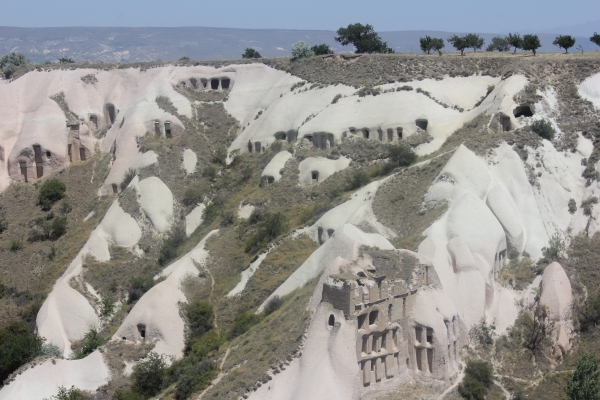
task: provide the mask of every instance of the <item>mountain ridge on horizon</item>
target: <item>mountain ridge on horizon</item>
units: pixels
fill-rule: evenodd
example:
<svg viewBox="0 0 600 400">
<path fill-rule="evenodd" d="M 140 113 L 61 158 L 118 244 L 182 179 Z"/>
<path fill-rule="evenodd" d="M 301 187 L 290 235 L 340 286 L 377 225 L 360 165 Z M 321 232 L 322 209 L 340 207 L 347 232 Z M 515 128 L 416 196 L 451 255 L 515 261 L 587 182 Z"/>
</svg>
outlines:
<svg viewBox="0 0 600 400">
<path fill-rule="evenodd" d="M 78 61 L 98 61 L 125 62 L 167 60 L 176 60 L 185 56 L 198 60 L 238 59 L 247 47 L 256 48 L 264 57 L 280 57 L 289 56 L 291 52 L 291 45 L 301 39 L 312 45 L 326 43 L 336 51 L 353 51 L 352 46 L 340 46 L 334 39 L 336 31 L 322 30 L 221 28 L 217 27 L 61 27 L 39 28 L 0 27 L 0 54 L 16 51 L 23 52 L 34 62 L 55 61 L 63 56 Z M 398 53 L 420 53 L 419 38 L 425 35 L 433 35 L 445 38 L 455 33 L 467 33 L 427 30 L 412 30 L 408 31 L 380 31 L 380 36 Z M 541 52 L 558 52 L 562 50 L 552 45 L 555 35 L 551 33 L 538 33 L 542 44 Z M 589 41 L 588 37 L 578 35 L 576 45 L 581 45 L 586 52 L 600 49 Z M 478 33 L 486 40 L 486 44 L 499 33 Z M 454 51 L 448 42 L 445 51 Z"/>
</svg>

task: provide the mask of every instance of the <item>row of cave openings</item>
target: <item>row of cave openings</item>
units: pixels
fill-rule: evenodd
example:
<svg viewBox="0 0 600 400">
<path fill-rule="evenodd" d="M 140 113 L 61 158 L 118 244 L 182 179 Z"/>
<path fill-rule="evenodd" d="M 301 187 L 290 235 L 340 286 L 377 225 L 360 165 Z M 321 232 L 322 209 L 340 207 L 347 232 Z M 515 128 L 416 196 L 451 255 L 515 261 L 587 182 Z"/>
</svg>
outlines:
<svg viewBox="0 0 600 400">
<path fill-rule="evenodd" d="M 33 166 L 35 173 L 35 179 L 41 179 L 44 175 L 44 155 L 47 161 L 52 158 L 52 154 L 50 150 L 43 151 L 40 145 L 32 145 L 34 154 Z M 29 182 L 29 176 L 28 172 L 29 166 L 27 161 L 19 161 L 19 169 L 24 182 Z M 81 146 L 78 151 L 79 160 L 84 161 L 87 159 L 86 148 Z M 69 161 L 73 162 L 73 148 L 72 144 L 68 144 L 68 150 Z"/>
<path fill-rule="evenodd" d="M 226 90 L 230 88 L 231 84 L 230 78 L 215 78 L 207 79 L 203 78 L 199 79 L 195 78 L 190 78 L 189 81 L 193 89 L 198 90 L 198 89 L 205 90 Z M 187 86 L 186 80 L 181 82 L 182 86 Z"/>
</svg>

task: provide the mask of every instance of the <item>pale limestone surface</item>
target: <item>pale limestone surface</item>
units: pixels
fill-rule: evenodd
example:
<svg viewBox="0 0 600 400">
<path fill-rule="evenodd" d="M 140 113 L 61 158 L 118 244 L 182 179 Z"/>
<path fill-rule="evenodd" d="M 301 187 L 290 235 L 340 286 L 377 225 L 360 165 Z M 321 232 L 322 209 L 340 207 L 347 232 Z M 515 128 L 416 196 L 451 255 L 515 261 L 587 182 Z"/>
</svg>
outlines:
<svg viewBox="0 0 600 400">
<path fill-rule="evenodd" d="M 183 153 L 183 157 L 182 166 L 188 175 L 195 173 L 197 166 L 197 156 L 194 151 L 191 150 L 186 148 Z"/>
<path fill-rule="evenodd" d="M 196 207 L 186 216 L 185 220 L 186 226 L 185 231 L 186 229 L 186 235 L 189 236 L 195 231 L 197 227 L 201 225 L 203 221 L 203 214 L 206 207 L 203 203 L 196 205 Z"/>
<path fill-rule="evenodd" d="M 572 338 L 573 334 L 572 314 L 573 298 L 570 281 L 561 265 L 557 262 L 553 262 L 545 268 L 542 278 L 540 287 L 542 291 L 539 302 L 549 308 L 548 309 L 549 318 L 555 323 L 555 328 L 552 334 L 555 345 L 554 352 L 558 355 L 562 355 L 571 349 L 570 339 Z"/>
<path fill-rule="evenodd" d="M 272 177 L 275 183 L 280 180 L 282 175 L 283 170 L 287 161 L 292 157 L 291 153 L 287 151 L 281 151 L 274 156 L 267 165 L 264 169 L 261 175 L 263 177 Z"/>
<path fill-rule="evenodd" d="M 415 89 L 419 88 L 430 93 L 435 99 L 450 106 L 455 106 L 468 110 L 474 107 L 479 100 L 488 93 L 488 87 L 498 85 L 501 81 L 501 77 L 481 76 L 457 77 L 446 77 L 440 81 L 435 79 L 428 78 L 420 81 L 403 82 L 399 82 L 377 86 L 383 90 L 396 89 L 406 85 L 413 87 Z"/>
<path fill-rule="evenodd" d="M 149 177 L 134 185 L 138 194 L 138 202 L 152 223 L 157 232 L 163 233 L 169 230 L 173 221 L 174 203 L 173 195 L 168 187 L 157 177 Z"/>
<path fill-rule="evenodd" d="M 247 204 L 242 205 L 242 203 L 241 202 L 238 208 L 238 218 L 242 219 L 246 219 L 250 218 L 251 215 L 255 208 L 253 205 Z"/>
<path fill-rule="evenodd" d="M 102 353 L 97 350 L 81 360 L 47 359 L 41 364 L 26 370 L 16 377 L 14 381 L 0 389 L 0 400 L 17 400 L 48 399 L 57 394 L 60 387 L 70 388 L 74 386 L 80 390 L 93 392 L 108 382 L 111 376 L 110 371 L 104 360 Z"/>
<path fill-rule="evenodd" d="M 316 183 L 323 181 L 332 175 L 336 172 L 346 169 L 350 165 L 351 159 L 342 156 L 338 159 L 334 160 L 322 157 L 309 157 L 300 162 L 299 167 L 300 174 L 299 175 L 299 184 L 302 186 L 307 186 L 313 184 L 312 174 L 315 170 L 318 174 L 318 178 Z"/>
<path fill-rule="evenodd" d="M 245 288 L 249 280 L 260 266 L 268 254 L 269 250 L 260 254 L 250 265 L 250 266 L 241 273 L 241 279 L 239 283 L 225 296 L 232 297 L 236 295 L 241 293 Z"/>
<path fill-rule="evenodd" d="M 107 243 L 111 242 L 119 246 L 130 248 L 137 244 L 141 236 L 141 230 L 133 218 L 122 210 L 117 199 L 111 206 L 100 224 L 91 234 L 90 238 L 62 276 L 57 281 L 53 289 L 44 302 L 37 316 L 36 323 L 40 336 L 46 338 L 48 342 L 58 346 L 66 357 L 70 356 L 72 352 L 70 346 L 73 341 L 80 340 L 90 329 L 99 327 L 99 319 L 94 309 L 83 295 L 69 285 L 69 281 L 78 276 L 81 272 L 84 256 L 89 254 L 100 261 L 107 261 L 111 259 Z"/>
<path fill-rule="evenodd" d="M 591 76 L 584 80 L 578 87 L 579 94 L 585 99 L 591 102 L 598 108 L 600 108 L 600 73 Z"/>
<path fill-rule="evenodd" d="M 186 276 L 197 276 L 199 272 L 196 264 L 203 266 L 208 255 L 208 251 L 204 247 L 206 242 L 212 235 L 217 234 L 217 229 L 210 233 L 190 252 L 163 270 L 156 278 L 165 277 L 166 279 L 156 285 L 142 296 L 127 316 L 111 340 L 125 340 L 138 343 L 142 341 L 153 341 L 155 345 L 153 351 L 168 356 L 172 356 L 176 359 L 182 357 L 185 340 L 184 331 L 185 325 L 179 311 L 179 303 L 187 303 L 187 299 L 181 289 L 181 283 Z M 145 332 L 145 339 L 141 338 L 140 329 L 142 325 Z"/>
</svg>

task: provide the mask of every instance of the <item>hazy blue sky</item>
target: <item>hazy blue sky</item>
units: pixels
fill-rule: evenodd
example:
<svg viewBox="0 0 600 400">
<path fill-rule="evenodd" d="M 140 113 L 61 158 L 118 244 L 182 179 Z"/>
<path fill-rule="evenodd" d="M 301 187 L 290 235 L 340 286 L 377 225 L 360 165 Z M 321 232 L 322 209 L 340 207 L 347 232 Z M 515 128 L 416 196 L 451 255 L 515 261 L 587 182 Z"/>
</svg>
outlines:
<svg viewBox="0 0 600 400">
<path fill-rule="evenodd" d="M 503 32 L 514 30 L 538 30 L 561 26 L 571 26 L 600 18 L 600 0 L 509 0 L 497 1 L 475 0 L 415 0 L 411 1 L 373 0 L 216 0 L 210 1 L 200 0 L 82 0 L 1 0 L 0 26 L 41 27 L 76 26 L 197 26 L 243 28 L 321 29 L 333 30 L 353 22 L 371 23 L 378 31 L 399 30 L 433 30 L 456 31 Z"/>
</svg>

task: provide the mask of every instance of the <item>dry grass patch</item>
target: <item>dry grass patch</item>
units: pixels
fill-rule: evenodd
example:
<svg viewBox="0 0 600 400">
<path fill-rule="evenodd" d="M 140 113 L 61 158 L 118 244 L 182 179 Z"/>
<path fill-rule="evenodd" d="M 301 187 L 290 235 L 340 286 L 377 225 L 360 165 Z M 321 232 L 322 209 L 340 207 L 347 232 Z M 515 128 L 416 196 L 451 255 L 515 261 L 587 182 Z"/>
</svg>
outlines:
<svg viewBox="0 0 600 400">
<path fill-rule="evenodd" d="M 110 155 L 97 155 L 88 161 L 75 163 L 60 171 L 48 175 L 43 179 L 58 178 L 66 184 L 66 198 L 55 204 L 49 212 L 42 211 L 37 204 L 39 182 L 32 184 L 14 183 L 0 195 L 0 210 L 7 224 L 7 229 L 0 236 L 0 278 L 5 286 L 12 288 L 13 294 L 0 299 L 0 327 L 5 326 L 33 303 L 40 302 L 51 289 L 55 281 L 66 269 L 88 239 L 91 232 L 103 217 L 113 199 L 110 197 L 98 198 L 96 191 L 107 176 Z M 46 219 L 51 212 L 55 218 L 66 215 L 67 219 L 67 233 L 53 242 L 49 240 L 28 242 L 28 233 L 34 221 L 40 218 Z M 17 251 L 10 251 L 11 241 L 20 241 L 24 249 Z M 93 210 L 94 215 L 83 223 L 83 219 Z"/>
</svg>

